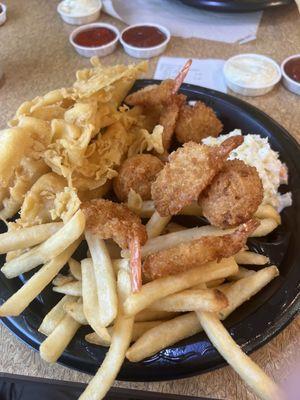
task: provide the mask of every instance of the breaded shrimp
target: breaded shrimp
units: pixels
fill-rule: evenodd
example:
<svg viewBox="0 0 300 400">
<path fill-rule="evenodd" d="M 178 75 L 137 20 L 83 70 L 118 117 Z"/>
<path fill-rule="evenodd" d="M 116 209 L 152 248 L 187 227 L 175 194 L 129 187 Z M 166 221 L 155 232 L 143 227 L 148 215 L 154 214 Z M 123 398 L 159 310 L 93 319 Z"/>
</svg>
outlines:
<svg viewBox="0 0 300 400">
<path fill-rule="evenodd" d="M 232 233 L 221 236 L 208 236 L 186 243 L 182 243 L 175 247 L 170 248 L 151 255 L 147 257 L 143 265 L 143 273 L 147 279 L 152 280 L 166 276 L 176 274 L 196 267 L 200 265 L 211 261 L 229 257 L 235 254 L 245 246 L 247 238 L 257 227 L 260 223 L 256 220 L 252 219 L 242 225 Z"/>
<path fill-rule="evenodd" d="M 163 142 L 163 146 L 166 152 L 169 150 L 174 132 L 177 121 L 181 107 L 186 100 L 186 96 L 180 94 L 178 95 L 173 95 L 165 106 L 159 120 L 159 124 L 163 126 L 164 130 L 162 136 Z"/>
<path fill-rule="evenodd" d="M 86 229 L 91 231 L 92 233 L 97 234 L 103 239 L 108 239 L 112 238 L 122 249 L 129 248 L 131 253 L 131 261 L 130 259 L 131 270 L 132 288 L 134 292 L 139 290 L 141 286 L 141 259 L 140 248 L 147 240 L 147 234 L 145 226 L 141 222 L 140 218 L 128 209 L 125 205 L 102 199 L 94 199 L 81 204 L 81 207 L 86 217 Z"/>
<path fill-rule="evenodd" d="M 171 95 L 176 85 L 175 80 L 171 79 L 162 81 L 159 85 L 156 84 L 147 86 L 142 89 L 138 90 L 138 91 L 128 95 L 125 99 L 125 103 L 131 106 L 139 105 L 146 106 L 155 106 L 155 105 L 167 102 Z"/>
<path fill-rule="evenodd" d="M 251 218 L 263 200 L 263 186 L 257 171 L 255 167 L 248 166 L 242 161 L 236 159 L 231 161 L 226 161 L 222 170 L 215 177 L 209 187 L 201 195 L 199 201 L 201 205 L 204 216 L 208 219 L 211 224 L 217 226 L 224 228 L 237 226 Z"/>
<path fill-rule="evenodd" d="M 160 159 L 150 154 L 139 154 L 127 159 L 120 167 L 118 176 L 113 181 L 113 188 L 115 193 L 120 201 L 126 202 L 131 188 L 142 197 L 143 200 L 151 200 L 151 183 L 155 180 L 158 173 L 163 167 L 164 165 Z"/>
<path fill-rule="evenodd" d="M 160 109 L 160 113 L 159 124 L 164 127 L 163 136 L 163 145 L 166 155 L 169 149 L 174 131 L 180 108 L 186 100 L 186 96 L 176 94 L 189 70 L 192 61 L 189 59 L 174 80 L 165 80 L 159 85 L 150 85 L 126 97 L 125 101 L 129 106 L 137 105 L 144 106 L 145 111 L 149 108 L 156 108 Z"/>
<path fill-rule="evenodd" d="M 217 137 L 221 132 L 223 128 L 223 125 L 216 115 L 213 109 L 207 106 L 201 101 L 197 101 L 195 105 L 191 106 L 187 104 L 183 105 L 180 109 L 178 118 L 176 123 L 175 132 L 176 137 L 179 143 L 185 143 L 189 141 L 193 141 L 200 144 L 202 139 L 209 136 Z"/>
<path fill-rule="evenodd" d="M 225 161 L 232 150 L 240 145 L 243 141 L 243 136 L 235 136 L 225 140 L 221 145 L 212 147 L 191 142 L 186 143 L 183 147 L 178 149 L 169 156 L 169 161 L 159 173 L 156 180 L 152 185 L 151 190 L 156 209 L 161 216 L 168 216 L 177 214 L 183 207 L 198 199 L 201 192 L 210 184 L 214 177 L 222 168 Z"/>
<path fill-rule="evenodd" d="M 162 81 L 159 85 L 150 85 L 133 93 L 129 95 L 125 98 L 125 103 L 131 106 L 137 105 L 148 106 L 153 106 L 169 102 L 170 97 L 176 94 L 181 85 L 185 78 L 189 70 L 192 60 L 188 60 L 182 69 L 174 80 L 170 79 Z"/>
</svg>

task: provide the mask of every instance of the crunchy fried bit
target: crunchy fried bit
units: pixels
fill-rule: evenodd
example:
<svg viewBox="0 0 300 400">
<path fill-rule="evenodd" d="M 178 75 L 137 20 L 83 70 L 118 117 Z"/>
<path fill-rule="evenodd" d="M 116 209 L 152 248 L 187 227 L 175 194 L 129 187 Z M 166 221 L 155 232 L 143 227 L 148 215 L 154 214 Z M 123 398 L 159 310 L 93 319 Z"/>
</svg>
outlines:
<svg viewBox="0 0 300 400">
<path fill-rule="evenodd" d="M 225 161 L 232 150 L 240 145 L 243 141 L 243 136 L 234 136 L 226 140 L 219 146 L 215 146 L 211 147 L 191 142 L 186 143 L 183 147 L 178 149 L 169 156 L 169 161 L 158 175 L 156 180 L 152 185 L 151 191 L 155 206 L 159 214 L 163 216 L 175 215 L 185 206 L 198 199 L 201 192 L 210 184 L 214 177 L 222 168 Z"/>
<path fill-rule="evenodd" d="M 199 200 L 204 215 L 209 221 L 213 225 L 225 228 L 239 225 L 252 217 L 263 200 L 263 187 L 256 168 L 246 165 L 243 161 L 237 160 L 226 161 L 222 170 L 213 180 L 211 184 L 203 193 Z"/>
<path fill-rule="evenodd" d="M 140 218 L 126 207 L 125 205 L 112 202 L 112 201 L 101 199 L 93 199 L 95 200 L 88 201 L 81 204 L 81 207 L 86 217 L 86 229 L 90 230 L 92 233 L 100 235 L 102 239 L 107 239 L 112 238 L 120 247 L 124 249 L 129 247 L 130 241 L 134 238 L 138 238 L 140 244 L 143 245 L 147 239 L 147 235 L 145 227 L 141 222 Z"/>
<path fill-rule="evenodd" d="M 185 104 L 180 108 L 179 115 L 177 120 L 175 129 L 175 133 L 177 140 L 181 143 L 185 143 L 189 141 L 200 143 L 203 138 L 210 136 L 217 137 L 221 132 L 223 128 L 223 125 L 216 115 L 213 109 L 207 106 L 203 102 L 199 101 L 193 106 Z"/>
<path fill-rule="evenodd" d="M 180 108 L 185 101 L 187 96 L 180 94 L 172 96 L 168 104 L 164 107 L 160 117 L 159 124 L 164 127 L 163 136 L 163 146 L 166 152 L 169 150 L 174 132 L 174 131 L 179 114 Z"/>
<path fill-rule="evenodd" d="M 241 250 L 245 246 L 247 238 L 257 227 L 259 222 L 253 219 L 242 225 L 232 233 L 221 236 L 208 236 L 170 248 L 151 255 L 146 258 L 143 267 L 143 273 L 147 279 L 152 280 L 166 276 L 176 274 L 214 260 L 218 260 L 229 257 Z"/>
<path fill-rule="evenodd" d="M 130 190 L 132 189 L 141 196 L 143 200 L 151 200 L 151 183 L 155 180 L 158 173 L 163 167 L 163 163 L 155 156 L 148 154 L 140 154 L 127 159 L 121 166 L 118 176 L 113 181 L 113 188 L 119 200 L 125 202 L 127 201 Z"/>
<path fill-rule="evenodd" d="M 158 104 L 164 103 L 168 101 L 176 85 L 176 80 L 169 79 L 164 81 L 158 85 L 150 85 L 131 94 L 126 97 L 125 103 L 131 106 L 137 105 L 148 106 L 154 106 Z"/>
</svg>

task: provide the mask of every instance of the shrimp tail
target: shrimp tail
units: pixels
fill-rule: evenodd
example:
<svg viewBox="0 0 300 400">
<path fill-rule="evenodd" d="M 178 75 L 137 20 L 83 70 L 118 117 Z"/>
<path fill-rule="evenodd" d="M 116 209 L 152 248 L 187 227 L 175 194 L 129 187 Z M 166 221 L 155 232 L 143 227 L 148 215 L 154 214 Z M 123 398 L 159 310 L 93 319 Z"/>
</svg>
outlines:
<svg viewBox="0 0 300 400">
<path fill-rule="evenodd" d="M 175 80 L 175 84 L 172 90 L 172 95 L 175 95 L 179 89 L 189 71 L 192 61 L 193 60 L 189 59 L 176 77 Z"/>
<path fill-rule="evenodd" d="M 129 246 L 130 250 L 130 254 L 131 280 L 131 284 L 132 292 L 134 293 L 138 292 L 141 288 L 142 284 L 142 277 L 141 256 L 141 246 L 139 240 L 137 236 L 134 236 L 130 241 Z"/>
</svg>

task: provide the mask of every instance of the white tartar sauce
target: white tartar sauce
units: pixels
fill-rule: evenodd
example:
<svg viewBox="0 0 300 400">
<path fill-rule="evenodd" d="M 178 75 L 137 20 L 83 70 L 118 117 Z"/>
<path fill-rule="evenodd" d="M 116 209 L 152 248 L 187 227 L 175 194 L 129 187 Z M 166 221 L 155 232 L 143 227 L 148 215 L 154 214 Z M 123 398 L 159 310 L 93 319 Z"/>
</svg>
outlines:
<svg viewBox="0 0 300 400">
<path fill-rule="evenodd" d="M 242 85 L 256 87 L 262 87 L 270 85 L 275 81 L 278 76 L 278 71 L 273 63 L 266 58 L 261 57 L 253 55 L 241 55 L 241 56 L 228 60 L 225 67 L 225 73 L 228 79 L 237 84 Z"/>
<path fill-rule="evenodd" d="M 89 14 L 95 11 L 96 11 L 99 6 L 99 0 L 64 0 L 61 4 L 61 9 L 64 13 L 69 14 L 73 16 L 79 16 Z"/>
</svg>

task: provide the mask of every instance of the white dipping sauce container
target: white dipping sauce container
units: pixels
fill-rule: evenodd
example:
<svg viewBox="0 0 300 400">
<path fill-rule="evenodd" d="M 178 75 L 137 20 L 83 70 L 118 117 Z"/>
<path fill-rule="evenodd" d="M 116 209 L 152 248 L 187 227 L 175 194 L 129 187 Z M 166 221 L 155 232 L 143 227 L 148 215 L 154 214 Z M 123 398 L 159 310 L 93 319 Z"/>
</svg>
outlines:
<svg viewBox="0 0 300 400">
<path fill-rule="evenodd" d="M 102 7 L 102 2 L 99 0 L 98 1 L 99 4 L 97 8 L 89 12 L 84 13 L 80 15 L 74 15 L 70 13 L 63 11 L 63 5 L 64 1 L 60 2 L 57 7 L 57 11 L 60 15 L 64 22 L 65 22 L 72 25 L 81 25 L 90 23 L 95 21 L 99 18 L 101 9 Z"/>
<path fill-rule="evenodd" d="M 223 72 L 227 86 L 236 93 L 246 96 L 258 96 L 263 95 L 271 91 L 281 78 L 281 71 L 279 66 L 275 61 L 268 57 L 257 54 L 240 54 L 228 59 L 224 65 Z"/>
</svg>

